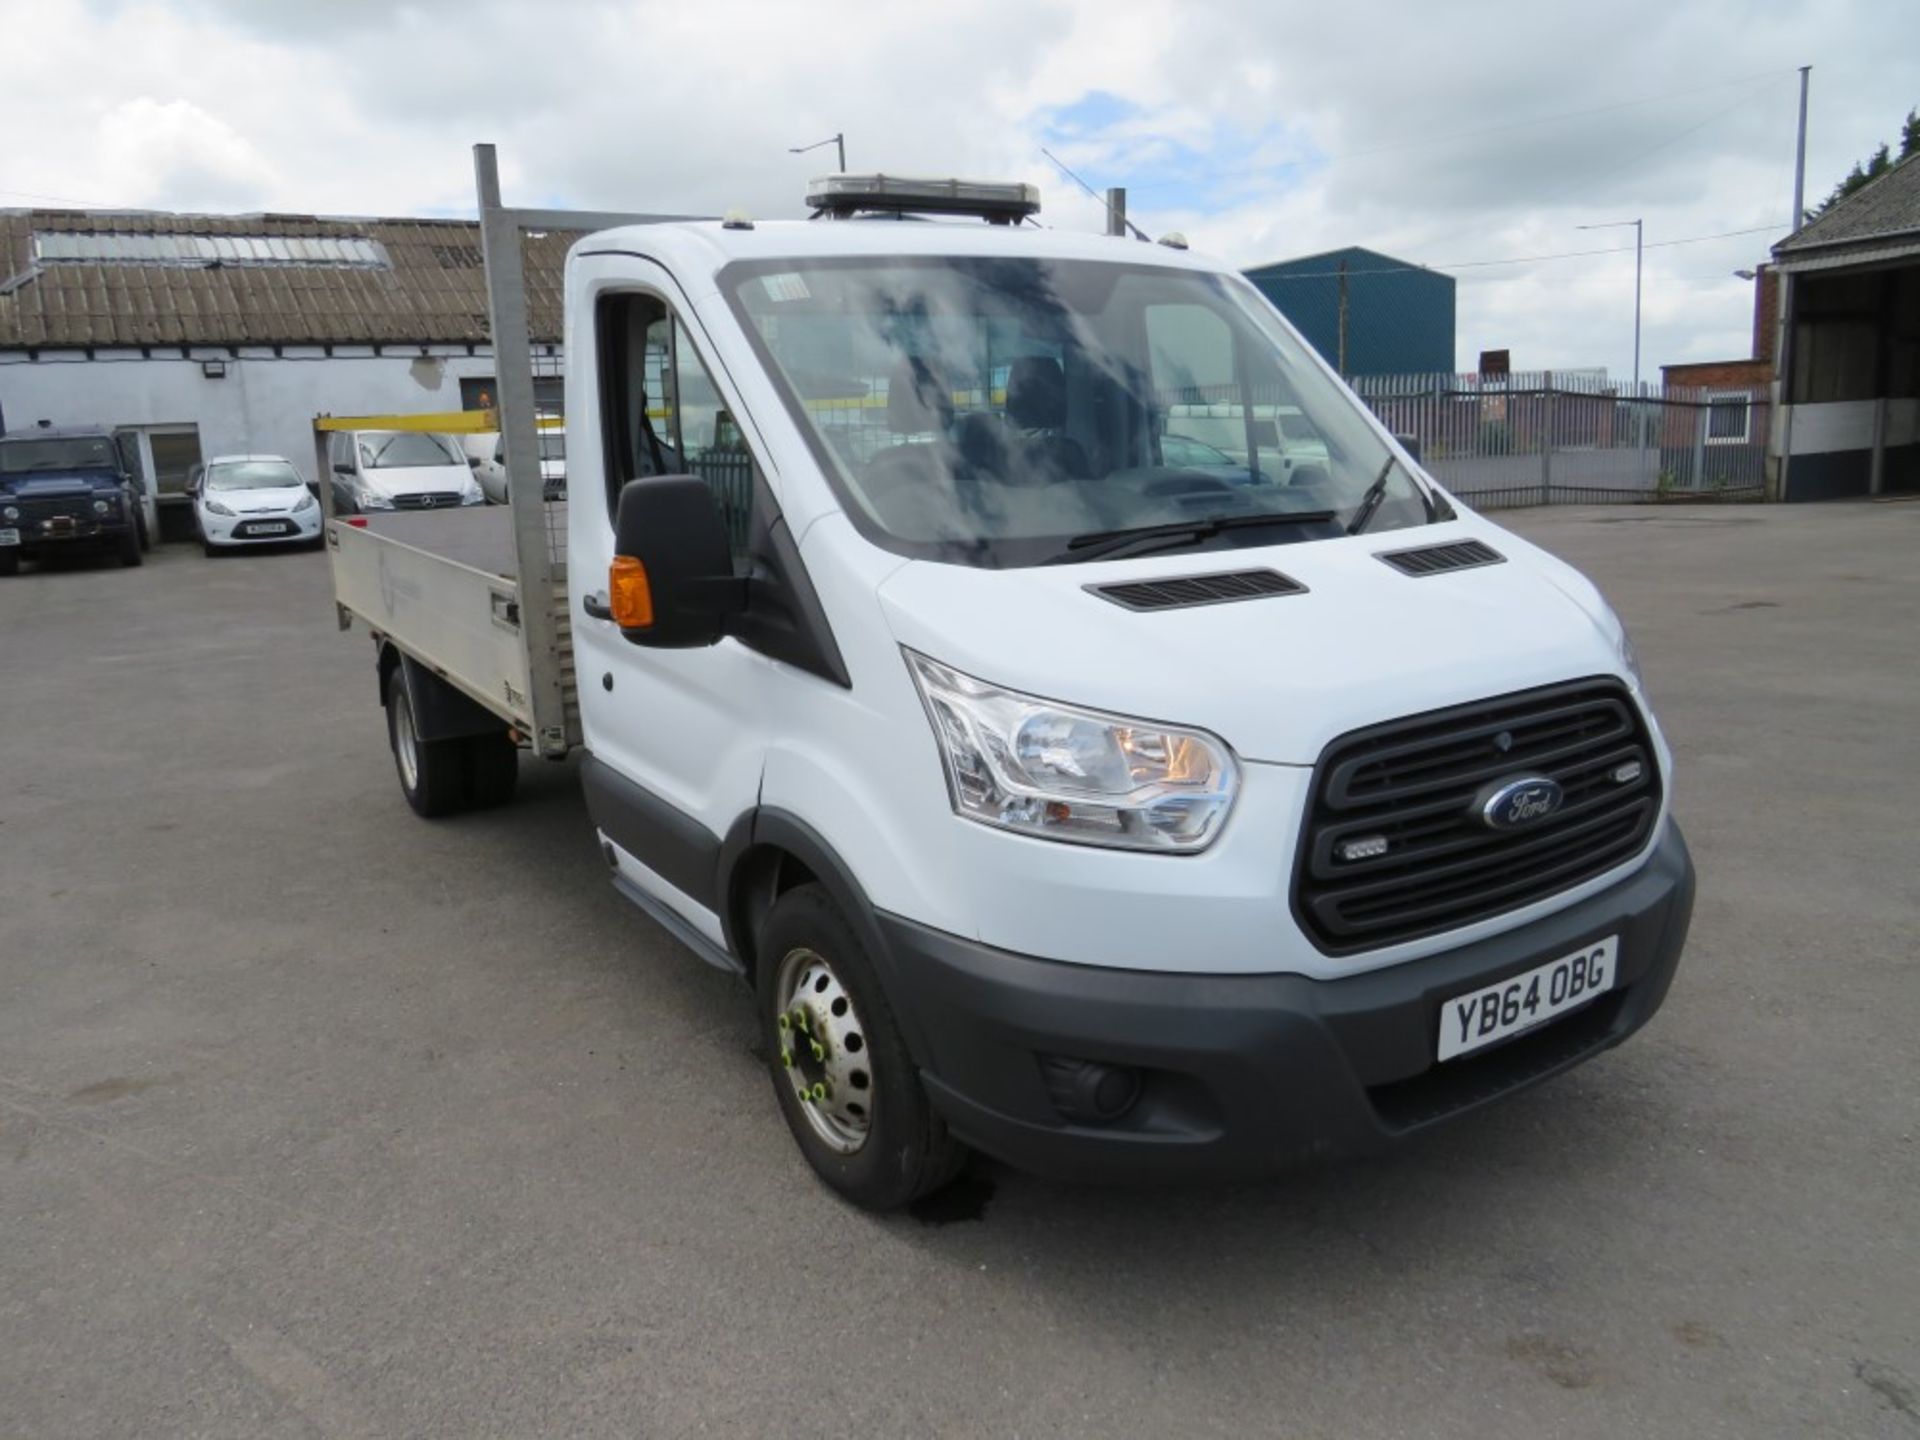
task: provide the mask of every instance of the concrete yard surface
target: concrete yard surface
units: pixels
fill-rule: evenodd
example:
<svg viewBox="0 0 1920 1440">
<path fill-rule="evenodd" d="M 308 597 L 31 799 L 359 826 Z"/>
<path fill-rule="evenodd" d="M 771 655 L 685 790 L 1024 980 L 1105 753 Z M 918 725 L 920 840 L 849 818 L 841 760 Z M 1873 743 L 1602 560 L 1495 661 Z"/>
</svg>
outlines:
<svg viewBox="0 0 1920 1440">
<path fill-rule="evenodd" d="M 743 987 L 695 960 L 609 888 L 571 766 L 523 760 L 522 797 L 509 809 L 430 824 L 408 811 L 393 776 L 365 633 L 337 634 L 322 555 L 161 550 L 140 570 L 79 564 L 0 581 L 0 1434 L 8 1437 L 418 1435 L 1605 1437 L 1920 1436 L 1920 504 L 1552 510 L 1494 517 L 1588 570 L 1626 617 L 1678 764 L 1677 803 L 1701 876 L 1693 936 L 1666 1008 L 1640 1036 L 1579 1070 L 1418 1140 L 1393 1158 L 1228 1189 L 1110 1190 L 1050 1186 L 981 1162 L 943 1202 L 885 1220 L 852 1211 L 815 1183 L 779 1121 Z"/>
</svg>

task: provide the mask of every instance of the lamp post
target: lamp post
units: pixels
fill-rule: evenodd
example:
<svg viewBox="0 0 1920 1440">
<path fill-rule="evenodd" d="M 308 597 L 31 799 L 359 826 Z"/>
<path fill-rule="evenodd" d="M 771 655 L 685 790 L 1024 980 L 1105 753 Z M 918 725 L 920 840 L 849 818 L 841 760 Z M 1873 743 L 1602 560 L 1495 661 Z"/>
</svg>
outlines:
<svg viewBox="0 0 1920 1440">
<path fill-rule="evenodd" d="M 1646 438 L 1645 413 L 1640 382 L 1641 356 L 1641 318 L 1643 234 L 1643 221 L 1639 218 L 1614 222 L 1600 222 L 1575 227 L 1582 230 L 1594 230 L 1606 228 L 1620 228 L 1630 225 L 1635 229 L 1635 285 L 1633 387 L 1635 404 L 1637 468 L 1644 471 Z"/>
<path fill-rule="evenodd" d="M 789 147 L 789 153 L 802 154 L 833 143 L 837 148 L 839 173 L 846 174 L 846 163 L 844 143 L 844 133 L 840 132 L 819 142 L 801 147 Z"/>
<path fill-rule="evenodd" d="M 1581 230 L 1595 230 L 1605 228 L 1620 228 L 1630 225 L 1636 230 L 1635 255 L 1635 291 L 1633 380 L 1637 397 L 1640 378 L 1643 223 L 1642 219 L 1637 219 L 1581 225 L 1574 227 Z"/>
</svg>

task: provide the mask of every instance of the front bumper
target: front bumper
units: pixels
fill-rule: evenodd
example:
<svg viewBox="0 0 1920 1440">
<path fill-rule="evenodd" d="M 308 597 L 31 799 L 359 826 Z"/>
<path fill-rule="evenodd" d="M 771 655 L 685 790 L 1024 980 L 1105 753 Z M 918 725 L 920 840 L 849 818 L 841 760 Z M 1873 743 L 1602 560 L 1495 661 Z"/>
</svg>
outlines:
<svg viewBox="0 0 1920 1440">
<path fill-rule="evenodd" d="M 208 543 L 218 546 L 255 544 L 296 543 L 318 539 L 321 530 L 322 512 L 317 505 L 305 511 L 270 514 L 240 514 L 228 517 L 214 515 L 202 509 L 199 517 L 203 535 Z M 292 528 L 276 531 L 270 527 L 287 526 Z"/>
<path fill-rule="evenodd" d="M 12 532 L 17 537 L 5 546 L 29 557 L 116 546 L 134 521 L 118 513 L 102 517 L 88 510 L 65 513 L 52 517 L 29 513 L 11 521 L 0 519 L 0 529 Z"/>
<path fill-rule="evenodd" d="M 1208 975 L 1126 971 L 1041 960 L 994 949 L 882 913 L 890 994 L 919 1059 L 932 1101 L 957 1136 L 1028 1172 L 1072 1180 L 1220 1178 L 1276 1171 L 1303 1162 L 1380 1152 L 1408 1134 L 1569 1068 L 1626 1038 L 1650 1018 L 1665 998 L 1688 930 L 1694 893 L 1694 868 L 1679 828 L 1671 824 L 1643 868 L 1609 889 L 1513 931 L 1386 969 L 1330 981 L 1295 975 Z M 1610 935 L 1619 935 L 1618 982 L 1598 1002 L 1485 1051 L 1440 1066 L 1434 1062 L 1441 1005 L 1449 998 L 1529 969 Z M 1137 1105 L 1112 1125 L 1071 1124 L 1054 1106 L 1042 1068 L 1042 1055 L 1136 1067 L 1144 1077 Z"/>
</svg>

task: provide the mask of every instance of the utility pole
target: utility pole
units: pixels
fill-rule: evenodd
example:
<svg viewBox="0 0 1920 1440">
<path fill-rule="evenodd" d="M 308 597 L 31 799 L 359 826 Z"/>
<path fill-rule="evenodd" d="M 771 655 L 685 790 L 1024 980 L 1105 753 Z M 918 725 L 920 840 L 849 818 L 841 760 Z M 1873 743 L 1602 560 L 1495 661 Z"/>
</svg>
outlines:
<svg viewBox="0 0 1920 1440">
<path fill-rule="evenodd" d="M 1800 81 L 1793 205 L 1791 216 L 1791 229 L 1796 232 L 1804 223 L 1804 188 L 1810 66 L 1801 66 L 1799 70 Z"/>
<path fill-rule="evenodd" d="M 1349 293 L 1348 262 L 1343 258 L 1338 265 L 1338 314 L 1337 371 L 1343 380 L 1347 378 L 1348 372 L 1347 358 L 1348 347 Z"/>
<path fill-rule="evenodd" d="M 1110 187 L 1106 192 L 1107 223 L 1106 234 L 1111 237 L 1123 237 L 1127 234 L 1126 205 L 1127 193 L 1125 187 Z"/>
</svg>

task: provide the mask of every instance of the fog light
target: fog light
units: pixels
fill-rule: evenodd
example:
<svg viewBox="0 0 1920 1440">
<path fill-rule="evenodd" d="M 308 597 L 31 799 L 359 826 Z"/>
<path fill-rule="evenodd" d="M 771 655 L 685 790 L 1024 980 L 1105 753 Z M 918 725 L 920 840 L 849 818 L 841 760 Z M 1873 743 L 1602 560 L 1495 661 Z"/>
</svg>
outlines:
<svg viewBox="0 0 1920 1440">
<path fill-rule="evenodd" d="M 1141 1091 L 1141 1074 L 1133 1068 L 1058 1056 L 1041 1056 L 1041 1066 L 1054 1107 L 1066 1118 L 1081 1124 L 1108 1125 L 1124 1116 L 1138 1101 Z"/>
<path fill-rule="evenodd" d="M 1339 858 L 1349 862 L 1378 857 L 1388 852 L 1389 842 L 1385 835 L 1370 835 L 1342 842 L 1335 847 Z"/>
</svg>

